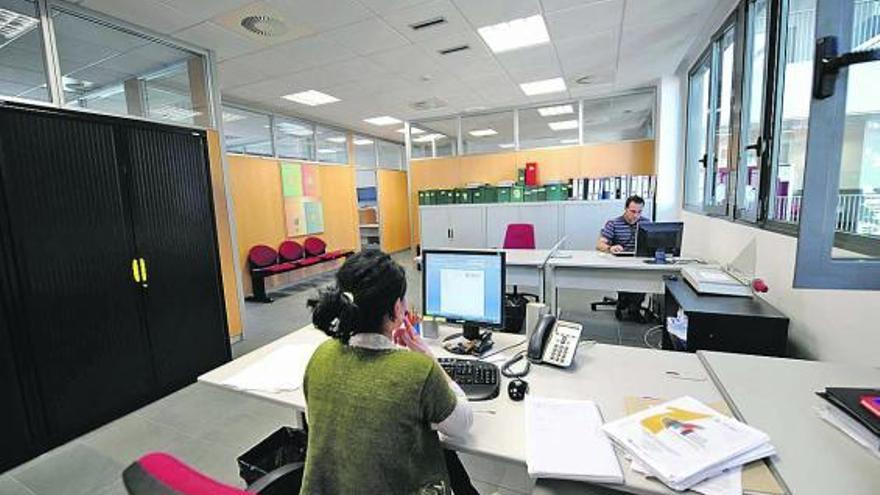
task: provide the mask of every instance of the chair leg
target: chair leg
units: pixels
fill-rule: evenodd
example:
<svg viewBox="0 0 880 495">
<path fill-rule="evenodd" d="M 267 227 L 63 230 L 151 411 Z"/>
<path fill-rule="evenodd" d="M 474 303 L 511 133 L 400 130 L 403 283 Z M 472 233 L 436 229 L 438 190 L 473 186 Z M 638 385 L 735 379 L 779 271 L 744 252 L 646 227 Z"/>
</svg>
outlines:
<svg viewBox="0 0 880 495">
<path fill-rule="evenodd" d="M 272 303 L 273 299 L 268 296 L 265 289 L 265 277 L 252 275 L 252 283 L 253 295 L 246 300 L 257 302 L 266 303 Z"/>
</svg>

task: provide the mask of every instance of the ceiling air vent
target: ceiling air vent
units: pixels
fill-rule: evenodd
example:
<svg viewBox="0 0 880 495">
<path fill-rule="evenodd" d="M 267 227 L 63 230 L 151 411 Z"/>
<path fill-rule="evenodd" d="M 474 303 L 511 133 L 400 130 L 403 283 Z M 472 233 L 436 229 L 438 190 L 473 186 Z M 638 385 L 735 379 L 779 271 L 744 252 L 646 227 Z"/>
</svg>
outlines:
<svg viewBox="0 0 880 495">
<path fill-rule="evenodd" d="M 434 109 L 446 107 L 448 104 L 447 102 L 437 97 L 433 97 L 428 99 L 414 102 L 410 104 L 411 108 L 418 111 L 432 110 Z"/>
<path fill-rule="evenodd" d="M 412 29 L 416 31 L 447 23 L 445 17 L 440 16 L 415 23 L 409 25 Z"/>
<path fill-rule="evenodd" d="M 437 51 L 442 55 L 447 55 L 458 52 L 464 51 L 470 49 L 469 45 L 465 44 L 444 49 Z"/>
<path fill-rule="evenodd" d="M 273 37 L 282 35 L 287 32 L 287 28 L 283 22 L 278 19 L 265 15 L 250 15 L 242 19 L 240 23 L 243 28 L 254 34 L 265 37 Z"/>
</svg>

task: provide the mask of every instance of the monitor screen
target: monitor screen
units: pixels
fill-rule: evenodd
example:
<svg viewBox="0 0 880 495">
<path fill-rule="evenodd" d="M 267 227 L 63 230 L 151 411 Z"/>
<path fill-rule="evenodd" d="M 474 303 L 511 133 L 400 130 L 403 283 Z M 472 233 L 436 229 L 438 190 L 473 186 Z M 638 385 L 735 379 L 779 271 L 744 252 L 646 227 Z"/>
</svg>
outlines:
<svg viewBox="0 0 880 495">
<path fill-rule="evenodd" d="M 426 315 L 490 326 L 500 326 L 503 322 L 503 313 L 505 282 L 505 257 L 503 252 L 473 251 L 437 251 L 427 250 L 422 253 L 423 275 L 423 291 L 424 311 Z"/>
<path fill-rule="evenodd" d="M 645 257 L 654 257 L 657 250 L 662 250 L 668 255 L 680 257 L 683 229 L 683 222 L 657 222 L 655 223 L 640 223 L 636 245 L 637 247 L 637 255 Z"/>
<path fill-rule="evenodd" d="M 358 202 L 377 202 L 377 191 L 375 187 L 358 187 L 357 190 Z"/>
</svg>

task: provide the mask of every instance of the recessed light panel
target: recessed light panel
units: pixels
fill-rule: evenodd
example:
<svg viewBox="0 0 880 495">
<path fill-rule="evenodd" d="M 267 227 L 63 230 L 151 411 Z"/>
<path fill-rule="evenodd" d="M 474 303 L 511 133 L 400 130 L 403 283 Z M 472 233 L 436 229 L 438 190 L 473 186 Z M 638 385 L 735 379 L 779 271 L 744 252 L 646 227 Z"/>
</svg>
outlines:
<svg viewBox="0 0 880 495">
<path fill-rule="evenodd" d="M 498 133 L 496 130 L 489 128 L 485 129 L 474 130 L 469 132 L 470 135 L 476 137 L 484 137 L 488 136 L 497 135 Z"/>
<path fill-rule="evenodd" d="M 433 133 L 431 134 L 427 134 L 413 139 L 413 143 L 414 142 L 422 143 L 435 141 L 445 139 L 446 137 L 445 135 L 437 133 Z"/>
<path fill-rule="evenodd" d="M 479 28 L 478 32 L 489 47 L 495 53 L 500 53 L 542 44 L 549 43 L 550 39 L 543 17 L 539 14 L 530 17 L 517 19 Z"/>
<path fill-rule="evenodd" d="M 14 40 L 36 27 L 38 23 L 37 18 L 11 11 L 6 9 L 0 8 L 0 37 L 6 40 Z"/>
<path fill-rule="evenodd" d="M 340 101 L 340 99 L 316 90 L 310 90 L 306 91 L 282 96 L 282 98 L 298 103 L 310 106 L 315 106 L 338 102 Z"/>
<path fill-rule="evenodd" d="M 520 84 L 521 90 L 528 96 L 547 94 L 566 91 L 566 86 L 564 80 L 558 77 L 549 79 L 541 80 Z"/>
<path fill-rule="evenodd" d="M 498 147 L 504 149 L 510 149 L 515 147 L 514 143 L 501 143 L 503 144 L 499 144 Z"/>
<path fill-rule="evenodd" d="M 555 131 L 559 131 L 577 129 L 578 127 L 578 120 L 568 120 L 566 121 L 560 121 L 548 123 L 550 128 Z"/>
<path fill-rule="evenodd" d="M 358 139 L 354 139 L 353 142 L 356 146 L 361 146 L 370 145 L 374 143 L 374 141 L 369 139 L 364 139 L 360 138 Z"/>
<path fill-rule="evenodd" d="M 411 125 L 410 130 L 411 134 L 421 134 L 425 132 L 425 131 L 416 127 L 412 126 Z M 405 133 L 405 128 L 401 128 L 396 131 L 397 132 L 403 134 Z"/>
<path fill-rule="evenodd" d="M 375 125 L 380 126 L 384 126 L 398 124 L 402 122 L 402 121 L 396 118 L 389 116 L 380 116 L 376 117 L 364 119 L 365 122 Z"/>
<path fill-rule="evenodd" d="M 319 148 L 317 151 L 318 154 L 334 154 L 338 151 L 334 149 L 324 148 Z"/>
<path fill-rule="evenodd" d="M 578 144 L 578 139 L 577 139 L 571 138 L 573 139 L 563 139 L 559 141 L 561 142 L 559 143 L 568 145 L 571 144 Z"/>
<path fill-rule="evenodd" d="M 574 113 L 573 105 L 559 105 L 557 106 L 545 107 L 537 109 L 538 113 L 543 117 L 563 115 Z"/>
<path fill-rule="evenodd" d="M 336 137 L 332 137 L 326 138 L 326 141 L 336 143 L 345 143 L 347 140 L 347 138 L 342 136 L 334 136 Z"/>
</svg>

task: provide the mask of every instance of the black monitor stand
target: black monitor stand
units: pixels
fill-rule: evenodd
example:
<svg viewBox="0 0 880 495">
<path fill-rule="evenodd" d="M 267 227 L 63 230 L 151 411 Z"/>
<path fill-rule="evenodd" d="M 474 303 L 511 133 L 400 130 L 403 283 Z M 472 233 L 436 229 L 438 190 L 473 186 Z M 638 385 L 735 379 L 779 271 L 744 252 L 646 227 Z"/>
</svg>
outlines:
<svg viewBox="0 0 880 495">
<path fill-rule="evenodd" d="M 465 322 L 463 325 L 463 332 L 451 335 L 444 339 L 444 348 L 449 352 L 454 354 L 473 355 L 479 356 L 491 349 L 494 343 L 491 337 L 491 332 L 487 330 L 481 331 L 480 326 L 473 323 Z"/>
<path fill-rule="evenodd" d="M 649 264 L 673 264 L 676 262 L 670 256 L 669 258 L 666 251 L 662 249 L 658 249 L 654 254 L 654 257 L 650 259 L 644 260 L 644 263 Z"/>
</svg>

